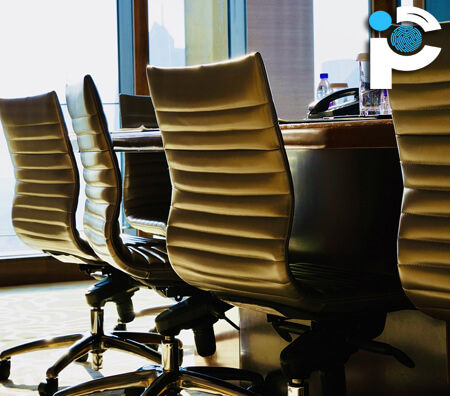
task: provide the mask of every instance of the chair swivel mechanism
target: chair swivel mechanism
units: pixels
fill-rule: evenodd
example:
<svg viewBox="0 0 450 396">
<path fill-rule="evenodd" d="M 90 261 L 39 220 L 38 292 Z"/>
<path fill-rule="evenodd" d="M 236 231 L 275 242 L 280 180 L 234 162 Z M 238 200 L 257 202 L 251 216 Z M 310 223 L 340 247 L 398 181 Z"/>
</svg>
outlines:
<svg viewBox="0 0 450 396">
<path fill-rule="evenodd" d="M 415 306 L 427 315 L 446 322 L 448 332 L 450 317 L 450 291 L 448 287 L 450 280 L 450 236 L 449 232 L 450 222 L 450 167 L 450 123 L 450 46 L 447 39 L 450 32 L 450 22 L 441 23 L 441 29 L 424 35 L 424 44 L 442 48 L 439 57 L 429 65 L 419 70 L 406 72 L 393 71 L 391 88 L 389 95 L 403 176 L 404 187 L 398 238 L 398 268 L 403 287 L 407 295 Z"/>
<path fill-rule="evenodd" d="M 11 357 L 20 353 L 52 347 L 70 347 L 47 372 L 47 383 L 41 384 L 39 390 L 42 396 L 53 394 L 57 389 L 57 376 L 70 362 L 86 360 L 88 351 L 92 353 L 92 367 L 96 370 L 101 369 L 103 352 L 109 348 L 113 348 L 134 353 L 157 362 L 161 360 L 158 352 L 139 342 L 147 344 L 159 343 L 159 339 L 150 334 L 119 331 L 105 333 L 103 327 L 103 308 L 106 302 L 111 301 L 115 302 L 118 310 L 120 328 L 135 318 L 131 297 L 141 285 L 137 281 L 98 258 L 85 239 L 80 236 L 75 223 L 75 215 L 78 203 L 79 183 L 78 170 L 56 92 L 51 92 L 43 95 L 18 99 L 0 99 L 0 116 L 14 167 L 16 182 L 12 213 L 13 226 L 19 238 L 27 245 L 49 254 L 62 262 L 77 264 L 82 270 L 99 281 L 86 291 L 86 300 L 91 309 L 91 331 L 87 334 L 72 334 L 34 341 L 0 351 L 0 377 L 3 381 L 9 377 L 11 366 Z"/>
<path fill-rule="evenodd" d="M 346 391 L 344 366 L 349 357 L 362 348 L 393 355 L 406 365 L 413 366 L 413 362 L 402 352 L 388 345 L 372 341 L 383 331 L 386 313 L 412 307 L 401 287 L 394 259 L 392 268 L 380 270 L 371 263 L 361 262 L 358 269 L 328 260 L 322 262 L 308 261 L 307 256 L 295 262 L 289 260 L 289 241 L 295 205 L 292 178 L 263 61 L 258 52 L 239 59 L 208 65 L 184 68 L 147 67 L 149 86 L 163 140 L 173 187 L 172 200 L 167 229 L 167 247 L 170 263 L 180 277 L 188 283 L 232 305 L 265 312 L 280 334 L 289 339 L 290 333 L 302 334 L 284 349 L 280 357 L 281 367 L 289 382 L 289 395 L 308 395 L 308 377 L 314 371 L 322 371 L 322 387 L 324 395 L 342 396 Z M 153 381 L 142 395 L 161 395 L 171 391 L 174 395 L 185 387 L 215 388 L 214 381 L 187 375 L 183 370 L 175 367 L 176 359 L 171 359 L 172 364 Z M 158 331 L 163 334 L 167 318 L 164 312 L 156 320 Z M 231 395 L 248 394 L 248 390 L 229 388 L 220 392 Z M 292 322 L 297 319 L 311 320 L 311 326 L 299 326 Z"/>
</svg>

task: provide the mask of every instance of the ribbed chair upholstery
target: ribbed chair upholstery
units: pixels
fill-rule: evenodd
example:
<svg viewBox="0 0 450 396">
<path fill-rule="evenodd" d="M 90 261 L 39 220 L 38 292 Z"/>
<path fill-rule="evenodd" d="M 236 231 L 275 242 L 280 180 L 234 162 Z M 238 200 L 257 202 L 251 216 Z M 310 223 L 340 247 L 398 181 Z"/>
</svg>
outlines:
<svg viewBox="0 0 450 396">
<path fill-rule="evenodd" d="M 147 70 L 150 90 L 163 140 L 173 186 L 172 201 L 167 232 L 167 247 L 171 265 L 185 281 L 232 304 L 265 312 L 280 330 L 289 318 L 314 319 L 312 330 L 301 328 L 302 335 L 283 351 L 281 358 L 284 372 L 291 380 L 300 378 L 301 387 L 308 388 L 303 382 L 313 370 L 323 370 L 333 389 L 329 395 L 345 394 L 344 363 L 360 346 L 348 342 L 349 331 L 368 342 L 383 331 L 386 312 L 410 306 L 401 288 L 398 276 L 382 273 L 361 263 L 361 271 L 343 268 L 330 263 L 289 262 L 288 244 L 292 225 L 294 202 L 292 180 L 274 105 L 261 55 L 255 53 L 236 60 L 195 67 L 163 68 L 149 66 Z M 148 388 L 146 395 L 159 394 L 164 379 Z"/>
<path fill-rule="evenodd" d="M 450 135 L 450 44 L 448 40 L 450 33 L 450 23 L 441 23 L 442 30 L 425 33 L 423 37 L 424 44 L 442 48 L 438 58 L 428 66 L 417 71 L 403 72 L 393 71 L 393 87 L 389 92 L 404 181 L 404 190 L 398 240 L 398 268 L 405 292 L 417 308 L 429 315 L 446 321 L 450 321 Z"/>
<path fill-rule="evenodd" d="M 71 362 L 81 359 L 91 350 L 93 357 L 92 367 L 96 370 L 101 368 L 103 351 L 109 348 L 125 350 L 160 362 L 159 356 L 154 350 L 131 340 L 135 339 L 150 343 L 159 343 L 159 337 L 121 331 L 103 333 L 103 306 L 108 301 L 114 301 L 118 307 L 119 317 L 126 323 L 134 319 L 131 297 L 140 285 L 134 279 L 115 269 L 97 256 L 86 241 L 80 235 L 76 227 L 75 220 L 79 191 L 79 176 L 76 162 L 57 96 L 55 91 L 38 96 L 16 99 L 0 99 L 0 116 L 14 168 L 16 183 L 12 211 L 12 222 L 17 235 L 26 244 L 36 249 L 52 255 L 59 260 L 70 263 L 79 264 L 81 269 L 100 281 L 91 287 L 86 294 L 87 301 L 91 308 L 91 332 L 86 334 L 73 334 L 34 341 L 7 349 L 0 353 L 0 379 L 7 379 L 10 374 L 11 357 L 20 353 L 52 347 L 72 346 L 52 367 L 47 370 L 47 381 L 39 385 L 40 395 L 52 395 L 58 388 L 58 374 Z"/>
<path fill-rule="evenodd" d="M 16 183 L 12 212 L 12 221 L 17 236 L 27 245 L 50 254 L 62 261 L 73 263 L 82 263 L 91 262 L 96 265 L 102 264 L 86 241 L 81 238 L 75 226 L 75 216 L 78 203 L 79 185 L 79 177 L 76 164 L 57 96 L 52 92 L 41 96 L 18 99 L 1 99 L 0 104 L 0 116 L 14 168 Z"/>
<path fill-rule="evenodd" d="M 140 237 L 127 237 L 125 242 L 122 238 L 118 220 L 122 196 L 121 175 L 117 159 L 113 147 L 102 105 L 95 84 L 90 76 L 86 76 L 81 83 L 66 86 L 66 93 L 67 104 L 73 127 L 76 134 L 83 167 L 83 174 L 86 184 L 86 200 L 84 216 L 84 230 L 89 243 L 97 255 L 112 266 L 129 274 L 146 284 L 163 289 L 169 287 L 182 287 L 187 286 L 172 269 L 168 261 L 164 238 L 156 239 L 151 239 Z"/>
<path fill-rule="evenodd" d="M 127 220 L 132 227 L 147 234 L 160 235 L 165 235 L 170 204 L 171 194 L 171 186 L 167 163 L 164 152 L 141 153 L 127 152 L 124 154 L 123 185 L 123 202 L 124 212 Z M 149 96 L 120 94 L 119 99 L 122 128 L 138 128 L 142 126 L 146 128 L 157 128 L 156 117 L 152 101 Z"/>
</svg>

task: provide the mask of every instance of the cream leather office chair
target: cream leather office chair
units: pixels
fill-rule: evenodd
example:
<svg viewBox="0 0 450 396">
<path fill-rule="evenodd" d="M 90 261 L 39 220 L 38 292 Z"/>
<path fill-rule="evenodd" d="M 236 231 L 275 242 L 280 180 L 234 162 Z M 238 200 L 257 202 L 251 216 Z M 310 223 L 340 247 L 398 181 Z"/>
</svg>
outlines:
<svg viewBox="0 0 450 396">
<path fill-rule="evenodd" d="M 424 44 L 442 48 L 439 57 L 428 66 L 417 71 L 403 72 L 394 71 L 392 88 L 389 94 L 404 180 L 404 191 L 398 239 L 398 268 L 404 290 L 415 306 L 428 315 L 448 322 L 450 318 L 450 233 L 450 98 L 450 44 L 448 40 L 450 33 L 450 23 L 441 23 L 442 30 L 428 32 L 423 35 Z"/>
<path fill-rule="evenodd" d="M 130 237 L 126 239 L 121 235 L 118 219 L 122 197 L 121 176 L 120 171 L 100 99 L 94 83 L 90 76 L 86 76 L 81 83 L 66 86 L 66 96 L 68 109 L 77 138 L 83 166 L 83 175 L 86 182 L 86 203 L 84 215 L 84 228 L 87 240 L 97 255 L 112 266 L 131 275 L 142 282 L 163 290 L 168 287 L 174 290 L 179 287 L 180 291 L 193 289 L 180 279 L 170 266 L 166 255 L 164 238 L 158 239 L 151 239 L 140 237 Z M 160 244 L 154 245 L 155 240 Z"/>
<path fill-rule="evenodd" d="M 67 104 L 77 138 L 83 164 L 87 198 L 84 224 L 87 238 L 96 253 L 103 259 L 115 267 L 131 274 L 142 282 L 151 286 L 168 296 L 191 296 L 181 303 L 173 314 L 170 308 L 163 317 L 169 317 L 160 328 L 164 330 L 163 353 L 167 357 L 162 367 L 167 368 L 169 363 L 176 368 L 183 358 L 178 350 L 180 343 L 173 337 L 183 329 L 193 329 L 198 353 L 203 356 L 208 356 L 215 352 L 215 341 L 212 326 L 220 318 L 224 318 L 223 313 L 231 307 L 181 280 L 168 263 L 164 247 L 159 246 L 156 250 L 149 247 L 149 239 L 136 237 L 131 243 L 124 243 L 120 238 L 117 220 L 121 194 L 120 172 L 98 93 L 92 78 L 88 75 L 80 83 L 67 86 L 66 91 Z M 159 366 L 89 382 L 60 391 L 56 395 L 82 395 L 95 391 L 148 385 L 163 368 Z M 263 381 L 260 375 L 240 370 L 205 367 L 191 367 L 192 375 L 198 378 L 205 378 L 205 374 L 214 374 L 223 379 L 244 379 L 252 383 L 259 384 Z M 219 380 L 214 382 L 220 386 L 224 382 Z"/>
<path fill-rule="evenodd" d="M 124 214 L 131 227 L 151 235 L 165 235 L 171 195 L 171 186 L 167 163 L 164 152 L 141 153 L 131 152 L 124 152 L 123 185 L 123 200 Z M 119 99 L 122 128 L 138 128 L 142 126 L 146 128 L 157 128 L 156 116 L 150 96 L 120 94 Z"/>
<path fill-rule="evenodd" d="M 235 60 L 196 67 L 176 68 L 147 67 L 149 85 L 164 143 L 173 186 L 172 201 L 167 232 L 167 249 L 172 266 L 186 282 L 234 305 L 265 312 L 281 334 L 288 338 L 288 332 L 302 334 L 281 353 L 281 365 L 290 382 L 290 394 L 303 394 L 308 388 L 305 381 L 314 370 L 322 370 L 324 395 L 345 395 L 344 365 L 350 355 L 360 348 L 376 350 L 379 345 L 371 341 L 383 331 L 386 312 L 411 307 L 403 292 L 394 266 L 389 272 L 363 262 L 359 271 L 329 262 L 289 261 L 288 246 L 293 217 L 294 203 L 292 180 L 274 105 L 261 56 L 257 53 Z M 167 389 L 177 391 L 183 387 L 183 380 L 197 380 L 172 367 L 151 384 L 144 395 L 160 395 Z M 403 353 L 387 345 L 388 350 L 409 366 L 414 365 Z M 290 323 L 288 319 L 309 319 L 313 321 L 310 329 Z M 156 320 L 158 331 L 165 335 L 163 327 L 167 316 L 164 312 Z M 247 394 L 234 389 L 225 394 Z"/>
<path fill-rule="evenodd" d="M 96 371 L 102 367 L 102 354 L 108 347 L 131 352 L 158 362 L 161 358 L 154 350 L 133 340 L 138 340 L 147 343 L 158 343 L 159 339 L 145 333 L 140 334 L 120 331 L 105 333 L 103 329 L 103 307 L 108 300 L 117 303 L 119 316 L 125 323 L 134 319 L 131 297 L 140 285 L 134 279 L 115 269 L 97 256 L 86 241 L 79 234 L 75 225 L 75 216 L 78 202 L 79 184 L 79 174 L 56 92 L 51 92 L 39 96 L 17 99 L 0 99 L 0 116 L 14 168 L 16 183 L 12 211 L 12 222 L 17 235 L 25 244 L 51 255 L 61 261 L 79 265 L 81 270 L 101 280 L 91 287 L 86 294 L 87 301 L 91 308 L 91 332 L 87 334 L 73 334 L 34 341 L 4 350 L 0 354 L 0 379 L 7 379 L 10 374 L 11 357 L 20 353 L 52 347 L 72 346 L 52 367 L 47 370 L 47 381 L 39 386 L 40 395 L 52 395 L 58 389 L 58 375 L 69 363 L 83 358 L 91 350 L 93 358 L 92 366 Z"/>
</svg>

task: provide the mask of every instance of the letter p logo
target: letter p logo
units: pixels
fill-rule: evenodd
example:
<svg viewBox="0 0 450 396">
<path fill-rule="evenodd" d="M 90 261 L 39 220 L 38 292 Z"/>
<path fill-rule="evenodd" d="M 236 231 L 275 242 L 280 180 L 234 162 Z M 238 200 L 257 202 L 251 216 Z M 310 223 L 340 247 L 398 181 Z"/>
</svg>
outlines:
<svg viewBox="0 0 450 396">
<path fill-rule="evenodd" d="M 430 64 L 436 59 L 440 52 L 441 48 L 425 45 L 421 51 L 413 55 L 405 56 L 393 52 L 390 47 L 386 38 L 370 38 L 370 89 L 388 89 L 392 88 L 392 69 L 404 71 L 418 70 Z M 390 39 L 392 44 L 398 51 L 407 53 L 412 52 L 421 46 L 422 39 L 422 35 L 418 28 L 408 25 L 402 25 L 395 29 L 392 34 Z M 404 22 L 412 22 L 418 24 L 426 32 L 441 29 L 439 22 L 428 12 L 416 7 L 404 6 L 397 8 L 397 23 Z M 387 29 L 391 24 L 392 20 L 389 14 L 383 11 L 377 11 L 372 14 L 369 19 L 369 24 L 374 30 L 383 31 Z"/>
</svg>

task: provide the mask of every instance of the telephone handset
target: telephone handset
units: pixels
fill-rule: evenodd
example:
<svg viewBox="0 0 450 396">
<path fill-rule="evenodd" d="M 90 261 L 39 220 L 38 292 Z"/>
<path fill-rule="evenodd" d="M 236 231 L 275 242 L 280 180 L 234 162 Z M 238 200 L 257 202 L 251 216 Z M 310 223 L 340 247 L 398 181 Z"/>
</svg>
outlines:
<svg viewBox="0 0 450 396">
<path fill-rule="evenodd" d="M 330 94 L 319 100 L 312 102 L 308 107 L 308 113 L 307 118 L 309 119 L 340 116 L 359 116 L 360 112 L 359 105 L 359 88 L 346 88 Z M 354 97 L 348 101 L 341 104 L 335 105 L 334 102 L 339 99 L 343 98 L 348 96 Z"/>
</svg>

